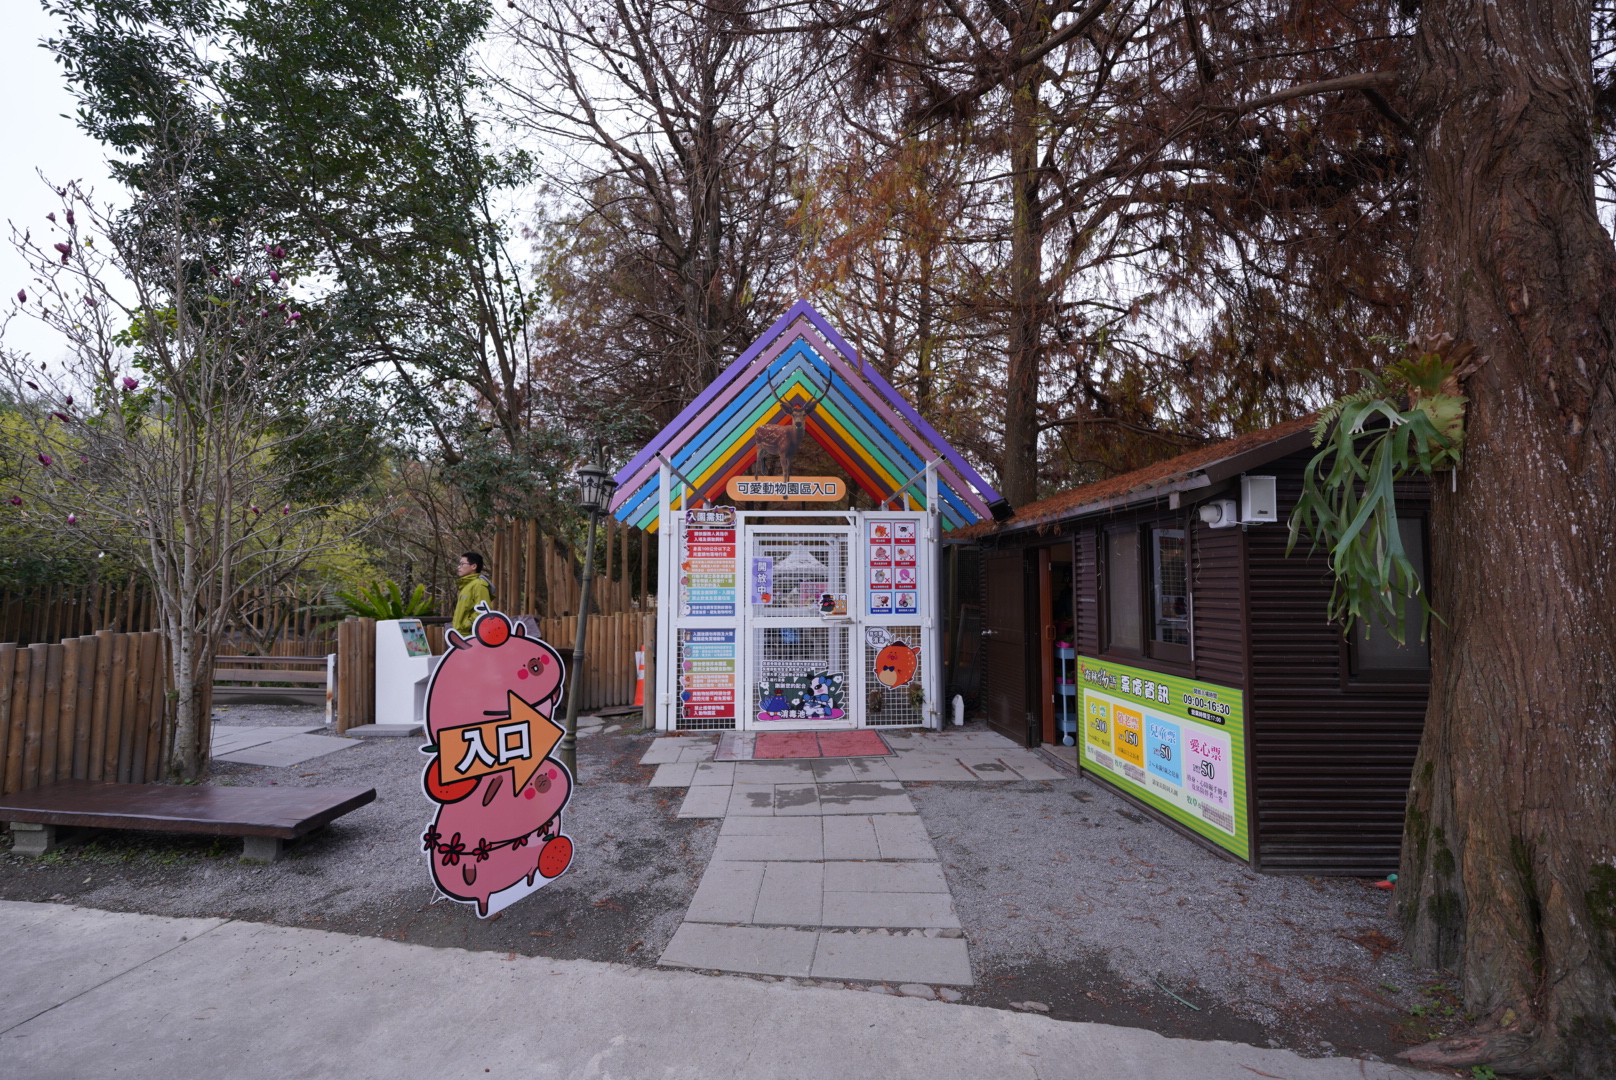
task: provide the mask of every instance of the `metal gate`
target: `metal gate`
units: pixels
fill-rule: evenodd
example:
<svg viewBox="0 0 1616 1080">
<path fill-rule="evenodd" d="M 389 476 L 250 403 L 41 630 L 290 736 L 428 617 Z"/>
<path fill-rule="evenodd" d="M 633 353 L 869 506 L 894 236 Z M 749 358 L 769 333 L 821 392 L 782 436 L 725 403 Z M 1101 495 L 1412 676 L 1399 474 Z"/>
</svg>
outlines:
<svg viewBox="0 0 1616 1080">
<path fill-rule="evenodd" d="M 854 619 L 849 609 L 851 529 L 844 526 L 745 526 L 743 572 L 746 576 L 746 685 L 744 693 L 746 725 L 759 730 L 855 727 L 858 674 L 850 660 Z"/>
<path fill-rule="evenodd" d="M 935 726 L 939 723 L 940 664 L 936 620 L 937 515 L 926 511 L 754 512 L 711 506 L 668 515 L 673 541 L 664 547 L 659 575 L 670 598 L 659 610 L 658 726 L 678 730 L 784 730 Z"/>
</svg>

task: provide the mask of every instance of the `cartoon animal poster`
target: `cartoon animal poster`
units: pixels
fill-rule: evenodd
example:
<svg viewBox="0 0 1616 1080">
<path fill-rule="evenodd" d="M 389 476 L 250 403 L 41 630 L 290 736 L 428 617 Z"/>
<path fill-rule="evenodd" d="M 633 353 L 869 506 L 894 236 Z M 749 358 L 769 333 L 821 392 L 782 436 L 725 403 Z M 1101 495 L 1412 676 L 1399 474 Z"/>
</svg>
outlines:
<svg viewBox="0 0 1616 1080">
<path fill-rule="evenodd" d="M 758 719 L 765 721 L 808 719 L 839 719 L 845 716 L 845 673 L 814 668 L 795 662 L 765 664 L 764 678 L 759 688 Z"/>
<path fill-rule="evenodd" d="M 481 604 L 469 638 L 447 631 L 448 650 L 434 671 L 427 692 L 426 725 L 431 744 L 421 749 L 432 756 L 423 773 L 423 789 L 437 810 L 422 839 L 433 879 L 439 891 L 456 901 L 476 904 L 479 917 L 490 917 L 559 877 L 571 863 L 574 844 L 563 832 L 561 815 L 574 785 L 570 771 L 551 755 L 565 732 L 552 717 L 564 683 L 563 659 L 549 644 L 528 635 L 525 627 Z"/>
<path fill-rule="evenodd" d="M 877 680 L 886 688 L 895 688 L 909 684 L 918 670 L 919 660 L 916 651 L 900 639 L 893 639 L 883 646 L 876 655 L 874 667 Z"/>
</svg>

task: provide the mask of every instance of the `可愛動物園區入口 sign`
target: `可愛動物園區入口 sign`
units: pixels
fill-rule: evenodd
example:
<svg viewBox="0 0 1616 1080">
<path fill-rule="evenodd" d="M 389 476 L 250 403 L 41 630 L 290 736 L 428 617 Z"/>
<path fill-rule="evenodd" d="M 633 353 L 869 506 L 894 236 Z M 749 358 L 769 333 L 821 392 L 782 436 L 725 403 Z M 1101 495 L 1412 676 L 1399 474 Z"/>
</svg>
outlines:
<svg viewBox="0 0 1616 1080">
<path fill-rule="evenodd" d="M 1080 656 L 1078 670 L 1083 725 L 1082 766 L 1242 859 L 1250 859 L 1246 789 L 1243 693 L 1237 689 Z"/>
</svg>

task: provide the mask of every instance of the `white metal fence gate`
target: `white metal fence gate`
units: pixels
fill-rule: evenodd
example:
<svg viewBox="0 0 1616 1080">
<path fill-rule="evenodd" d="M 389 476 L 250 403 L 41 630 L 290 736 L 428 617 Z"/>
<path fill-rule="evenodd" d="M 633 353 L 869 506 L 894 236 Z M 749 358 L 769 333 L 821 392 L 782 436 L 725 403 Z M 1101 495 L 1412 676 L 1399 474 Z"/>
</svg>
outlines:
<svg viewBox="0 0 1616 1080">
<path fill-rule="evenodd" d="M 937 517 L 924 511 L 740 512 L 721 507 L 674 512 L 665 500 L 670 536 L 659 575 L 677 601 L 659 608 L 658 726 L 679 730 L 796 730 L 939 725 L 941 690 L 936 605 Z"/>
</svg>

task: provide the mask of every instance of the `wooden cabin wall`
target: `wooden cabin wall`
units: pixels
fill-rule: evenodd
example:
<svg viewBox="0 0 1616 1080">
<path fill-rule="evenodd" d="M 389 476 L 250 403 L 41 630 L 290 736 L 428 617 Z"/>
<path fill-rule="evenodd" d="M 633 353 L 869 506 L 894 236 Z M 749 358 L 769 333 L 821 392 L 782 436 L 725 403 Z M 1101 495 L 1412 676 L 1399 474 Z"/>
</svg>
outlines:
<svg viewBox="0 0 1616 1080">
<path fill-rule="evenodd" d="M 1084 528 L 1074 538 L 1074 587 L 1075 591 L 1074 614 L 1074 644 L 1079 655 L 1098 656 L 1101 638 L 1099 586 L 1098 532 L 1093 528 Z"/>
<path fill-rule="evenodd" d="M 1397 870 L 1408 784 L 1422 729 L 1429 683 L 1356 683 L 1347 677 L 1346 644 L 1339 627 L 1325 620 L 1332 585 L 1323 553 L 1309 554 L 1304 541 L 1288 558 L 1286 521 L 1298 498 L 1309 452 L 1285 458 L 1253 471 L 1277 476 L 1280 524 L 1214 531 L 1245 539 L 1251 668 L 1247 709 L 1256 814 L 1254 837 L 1255 864 L 1264 872 L 1376 876 Z M 1424 513 L 1429 494 L 1412 487 L 1404 510 Z M 1199 619 L 1205 595 L 1197 592 L 1195 603 Z M 1197 642 L 1198 658 L 1206 646 L 1204 637 Z"/>
<path fill-rule="evenodd" d="M 1238 528 L 1212 529 L 1199 522 L 1192 508 L 1190 515 L 1193 522 L 1190 535 L 1193 677 L 1243 690 L 1246 682 L 1246 631 L 1242 533 Z"/>
</svg>

